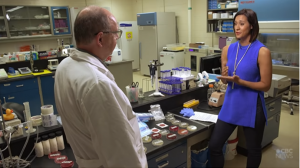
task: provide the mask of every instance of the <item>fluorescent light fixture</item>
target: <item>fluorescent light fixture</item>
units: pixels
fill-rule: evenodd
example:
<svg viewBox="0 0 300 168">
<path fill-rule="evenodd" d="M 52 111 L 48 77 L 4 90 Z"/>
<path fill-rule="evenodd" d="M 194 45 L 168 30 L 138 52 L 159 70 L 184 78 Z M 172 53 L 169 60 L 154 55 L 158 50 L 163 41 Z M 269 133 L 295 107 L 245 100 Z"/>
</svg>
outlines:
<svg viewBox="0 0 300 168">
<path fill-rule="evenodd" d="M 25 6 L 18 6 L 16 7 L 8 10 L 5 12 L 11 12 L 15 11 L 24 7 Z"/>
</svg>

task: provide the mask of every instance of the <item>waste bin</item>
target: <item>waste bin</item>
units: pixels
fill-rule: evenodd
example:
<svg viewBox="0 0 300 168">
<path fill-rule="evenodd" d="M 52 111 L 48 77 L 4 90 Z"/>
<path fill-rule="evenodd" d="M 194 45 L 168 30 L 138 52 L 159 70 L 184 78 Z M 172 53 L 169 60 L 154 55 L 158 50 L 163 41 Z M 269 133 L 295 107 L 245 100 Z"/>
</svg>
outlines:
<svg viewBox="0 0 300 168">
<path fill-rule="evenodd" d="M 204 168 L 208 167 L 206 166 L 208 162 L 208 140 L 204 140 L 192 146 L 191 147 L 191 167 L 194 168 Z"/>
</svg>

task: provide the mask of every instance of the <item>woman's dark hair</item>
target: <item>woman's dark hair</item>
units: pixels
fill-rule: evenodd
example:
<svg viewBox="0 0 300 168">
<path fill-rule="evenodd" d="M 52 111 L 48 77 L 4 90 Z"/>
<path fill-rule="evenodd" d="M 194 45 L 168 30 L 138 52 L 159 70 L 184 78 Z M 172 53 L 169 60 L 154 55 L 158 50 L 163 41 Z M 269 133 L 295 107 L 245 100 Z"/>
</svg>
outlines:
<svg viewBox="0 0 300 168">
<path fill-rule="evenodd" d="M 250 31 L 251 37 L 250 36 L 250 41 L 248 41 L 252 43 L 255 39 L 256 40 L 257 37 L 259 33 L 259 28 L 257 16 L 255 12 L 253 10 L 249 9 L 243 9 L 239 11 L 238 11 L 236 15 L 234 17 L 234 22 L 235 20 L 238 15 L 242 15 L 246 16 L 249 23 L 252 28 Z M 234 30 L 235 32 L 235 29 Z"/>
</svg>

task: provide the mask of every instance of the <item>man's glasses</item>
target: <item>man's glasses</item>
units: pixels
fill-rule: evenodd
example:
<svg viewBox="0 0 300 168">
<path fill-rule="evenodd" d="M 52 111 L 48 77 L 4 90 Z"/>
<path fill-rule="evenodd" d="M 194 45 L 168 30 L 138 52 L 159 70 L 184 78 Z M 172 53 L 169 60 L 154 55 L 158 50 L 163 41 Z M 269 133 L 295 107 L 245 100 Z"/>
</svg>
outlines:
<svg viewBox="0 0 300 168">
<path fill-rule="evenodd" d="M 122 35 L 123 31 L 119 29 L 118 31 L 105 31 L 102 33 L 108 33 L 117 34 L 118 38 L 116 39 L 119 39 Z M 93 34 L 96 35 L 100 32 Z"/>
</svg>

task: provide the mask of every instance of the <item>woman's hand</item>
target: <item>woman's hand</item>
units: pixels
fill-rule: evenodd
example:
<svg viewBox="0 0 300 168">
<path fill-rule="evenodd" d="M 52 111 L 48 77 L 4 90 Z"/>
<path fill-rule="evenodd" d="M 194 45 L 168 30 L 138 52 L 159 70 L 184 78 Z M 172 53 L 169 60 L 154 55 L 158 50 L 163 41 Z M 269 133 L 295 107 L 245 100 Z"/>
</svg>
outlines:
<svg viewBox="0 0 300 168">
<path fill-rule="evenodd" d="M 217 78 L 222 80 L 226 80 L 228 82 L 233 82 L 237 84 L 240 84 L 240 80 L 239 76 L 235 75 L 233 76 L 218 76 Z"/>
<path fill-rule="evenodd" d="M 226 66 L 222 71 L 222 76 L 228 76 L 228 66 Z"/>
</svg>

